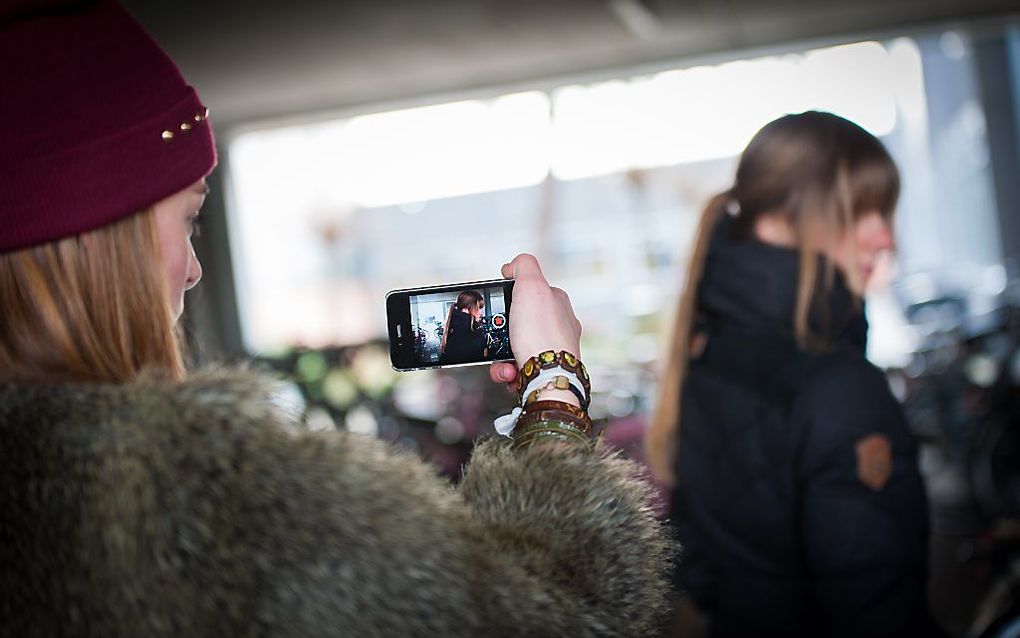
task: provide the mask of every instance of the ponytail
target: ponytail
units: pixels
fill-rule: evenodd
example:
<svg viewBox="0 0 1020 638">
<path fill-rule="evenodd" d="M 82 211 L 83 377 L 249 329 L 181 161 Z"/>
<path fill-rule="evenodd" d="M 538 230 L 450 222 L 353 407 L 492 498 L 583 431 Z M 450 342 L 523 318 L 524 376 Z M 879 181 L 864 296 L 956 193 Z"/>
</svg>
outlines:
<svg viewBox="0 0 1020 638">
<path fill-rule="evenodd" d="M 697 311 L 697 294 L 713 230 L 726 211 L 732 199 L 731 190 L 713 196 L 703 210 L 688 263 L 684 286 L 674 318 L 674 323 L 660 379 L 659 394 L 656 407 L 645 438 L 645 449 L 648 463 L 655 477 L 670 487 L 675 483 L 674 460 L 678 439 L 680 416 L 680 400 L 690 354 L 691 333 Z"/>
<path fill-rule="evenodd" d="M 452 316 L 454 311 L 457 306 L 456 304 L 451 304 L 448 311 L 447 317 L 445 321 L 443 333 L 440 346 L 440 353 L 445 354 L 447 339 L 449 333 Z"/>
</svg>

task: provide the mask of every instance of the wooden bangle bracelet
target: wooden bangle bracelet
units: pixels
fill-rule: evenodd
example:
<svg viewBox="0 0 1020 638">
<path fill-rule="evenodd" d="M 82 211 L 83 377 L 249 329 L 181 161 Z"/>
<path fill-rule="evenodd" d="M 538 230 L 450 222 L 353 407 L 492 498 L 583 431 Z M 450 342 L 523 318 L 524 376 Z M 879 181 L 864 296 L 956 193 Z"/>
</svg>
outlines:
<svg viewBox="0 0 1020 638">
<path fill-rule="evenodd" d="M 520 435 L 514 437 L 512 446 L 515 450 L 544 439 L 553 439 L 561 441 L 572 441 L 590 449 L 594 447 L 594 441 L 588 436 L 572 428 L 565 428 L 561 423 L 539 422 L 528 429 Z"/>
<path fill-rule="evenodd" d="M 517 424 L 516 428 L 524 429 L 537 422 L 546 422 L 561 423 L 575 428 L 587 434 L 591 432 L 591 426 L 590 421 L 579 419 L 566 412 L 553 410 L 545 410 L 522 415 Z"/>
</svg>

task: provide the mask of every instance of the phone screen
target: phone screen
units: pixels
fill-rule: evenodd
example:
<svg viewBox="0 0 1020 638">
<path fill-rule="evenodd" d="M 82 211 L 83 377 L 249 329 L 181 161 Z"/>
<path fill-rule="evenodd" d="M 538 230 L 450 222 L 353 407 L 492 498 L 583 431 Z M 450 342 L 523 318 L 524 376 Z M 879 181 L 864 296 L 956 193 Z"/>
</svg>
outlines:
<svg viewBox="0 0 1020 638">
<path fill-rule="evenodd" d="M 509 335 L 509 312 L 512 295 L 513 280 L 496 280 L 393 291 L 387 295 L 387 315 L 389 326 L 391 362 L 398 371 L 474 364 L 513 359 Z"/>
</svg>

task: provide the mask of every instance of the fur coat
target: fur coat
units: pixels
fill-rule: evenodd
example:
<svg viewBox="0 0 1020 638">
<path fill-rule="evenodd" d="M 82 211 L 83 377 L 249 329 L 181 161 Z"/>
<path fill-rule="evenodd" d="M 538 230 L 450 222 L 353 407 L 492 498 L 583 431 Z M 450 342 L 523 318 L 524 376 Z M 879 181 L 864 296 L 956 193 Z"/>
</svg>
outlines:
<svg viewBox="0 0 1020 638">
<path fill-rule="evenodd" d="M 450 485 L 419 460 L 364 435 L 297 433 L 269 400 L 274 382 L 245 371 L 204 371 L 174 385 L 148 377 L 127 385 L 0 385 L 0 636 L 637 636 L 651 633 L 663 609 L 670 546 L 649 508 L 649 493 L 632 463 L 610 456 L 545 444 L 512 454 L 500 439 L 479 443 L 459 487 Z"/>
</svg>

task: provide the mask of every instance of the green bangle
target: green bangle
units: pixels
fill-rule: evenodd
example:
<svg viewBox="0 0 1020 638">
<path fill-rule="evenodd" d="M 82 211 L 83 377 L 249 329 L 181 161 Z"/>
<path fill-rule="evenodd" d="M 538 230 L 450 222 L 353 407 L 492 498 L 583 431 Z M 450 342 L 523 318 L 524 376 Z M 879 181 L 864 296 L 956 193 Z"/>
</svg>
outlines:
<svg viewBox="0 0 1020 638">
<path fill-rule="evenodd" d="M 590 438 L 588 433 L 584 430 L 574 425 L 560 421 L 550 420 L 540 420 L 528 424 L 518 431 L 516 429 L 513 433 L 514 438 L 522 437 L 533 431 L 540 430 L 561 430 L 584 438 L 587 440 Z"/>
<path fill-rule="evenodd" d="M 591 442 L 585 439 L 554 430 L 539 430 L 522 439 L 515 439 L 511 447 L 515 451 L 525 447 L 529 447 L 540 441 L 551 441 L 570 442 L 586 448 L 592 448 Z"/>
<path fill-rule="evenodd" d="M 539 440 L 547 440 L 554 439 L 562 441 L 571 441 L 582 444 L 587 447 L 592 448 L 594 443 L 587 434 L 577 428 L 563 423 L 548 421 L 539 421 L 528 426 L 520 433 L 514 433 L 512 448 L 516 450 L 525 446 L 530 445 Z"/>
</svg>

